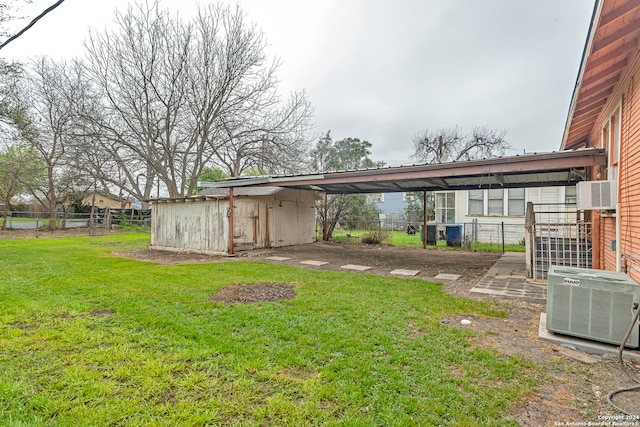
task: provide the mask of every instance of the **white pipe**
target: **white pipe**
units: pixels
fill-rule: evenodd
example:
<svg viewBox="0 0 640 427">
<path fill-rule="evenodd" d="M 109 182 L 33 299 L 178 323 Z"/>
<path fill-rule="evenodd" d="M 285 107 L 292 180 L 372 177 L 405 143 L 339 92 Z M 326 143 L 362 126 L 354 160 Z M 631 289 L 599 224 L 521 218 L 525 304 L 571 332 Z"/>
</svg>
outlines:
<svg viewBox="0 0 640 427">
<path fill-rule="evenodd" d="M 616 253 L 616 271 L 622 271 L 621 260 L 621 243 L 620 239 L 621 235 L 621 226 L 620 222 L 621 218 L 620 211 L 620 206 L 619 201 L 616 205 L 616 249 L 615 247 Z"/>
</svg>

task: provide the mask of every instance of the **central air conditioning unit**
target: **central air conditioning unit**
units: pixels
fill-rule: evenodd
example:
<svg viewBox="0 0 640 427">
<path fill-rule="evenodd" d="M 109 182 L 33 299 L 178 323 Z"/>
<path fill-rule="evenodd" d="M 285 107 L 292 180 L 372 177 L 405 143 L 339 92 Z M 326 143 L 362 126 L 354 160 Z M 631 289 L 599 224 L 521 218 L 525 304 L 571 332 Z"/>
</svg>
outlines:
<svg viewBox="0 0 640 427">
<path fill-rule="evenodd" d="M 626 274 L 619 272 L 560 266 L 551 266 L 548 275 L 547 304 L 547 329 L 554 332 L 619 345 L 627 332 L 633 316 L 633 306 L 637 310 L 640 303 L 640 286 Z M 637 321 L 625 345 L 634 348 L 640 347 L 640 326 Z"/>
<path fill-rule="evenodd" d="M 608 180 L 602 181 L 584 181 L 576 184 L 576 200 L 577 210 L 615 210 L 617 199 L 617 188 L 616 181 Z"/>
</svg>

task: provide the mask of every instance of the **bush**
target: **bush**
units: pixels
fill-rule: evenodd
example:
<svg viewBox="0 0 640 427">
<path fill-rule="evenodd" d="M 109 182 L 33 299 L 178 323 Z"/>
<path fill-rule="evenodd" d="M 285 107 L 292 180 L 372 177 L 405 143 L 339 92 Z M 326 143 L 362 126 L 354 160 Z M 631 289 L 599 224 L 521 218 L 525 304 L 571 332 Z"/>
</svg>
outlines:
<svg viewBox="0 0 640 427">
<path fill-rule="evenodd" d="M 390 239 L 390 232 L 385 230 L 379 230 L 375 231 L 371 231 L 365 234 L 362 239 L 362 243 L 367 244 L 382 244 Z"/>
</svg>

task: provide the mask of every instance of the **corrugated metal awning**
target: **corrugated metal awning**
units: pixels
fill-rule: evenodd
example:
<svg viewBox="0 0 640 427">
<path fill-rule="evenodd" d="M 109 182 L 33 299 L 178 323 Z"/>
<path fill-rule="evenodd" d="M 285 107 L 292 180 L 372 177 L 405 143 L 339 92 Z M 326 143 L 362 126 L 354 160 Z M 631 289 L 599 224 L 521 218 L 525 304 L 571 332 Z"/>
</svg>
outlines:
<svg viewBox="0 0 640 427">
<path fill-rule="evenodd" d="M 234 187 L 234 195 L 240 188 L 281 187 L 321 191 L 332 194 L 374 193 L 395 192 L 481 189 L 496 188 L 517 188 L 572 185 L 582 180 L 588 167 L 605 164 L 606 159 L 604 150 L 591 148 L 538 154 L 532 154 L 448 163 L 376 168 L 302 175 L 263 177 L 259 180 L 233 179 L 206 184 L 210 187 L 219 188 Z"/>
</svg>

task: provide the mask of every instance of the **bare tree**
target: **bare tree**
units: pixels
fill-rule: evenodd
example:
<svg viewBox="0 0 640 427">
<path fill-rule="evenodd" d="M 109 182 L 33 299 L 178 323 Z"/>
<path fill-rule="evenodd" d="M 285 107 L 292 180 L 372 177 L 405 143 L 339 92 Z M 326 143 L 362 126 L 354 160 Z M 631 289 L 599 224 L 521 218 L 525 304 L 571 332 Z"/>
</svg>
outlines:
<svg viewBox="0 0 640 427">
<path fill-rule="evenodd" d="M 45 58 L 41 58 L 33 62 L 27 73 L 27 78 L 22 91 L 22 96 L 28 106 L 28 114 L 32 123 L 37 129 L 37 135 L 28 141 L 29 146 L 40 155 L 45 171 L 44 179 L 32 182 L 28 190 L 49 214 L 49 229 L 55 229 L 57 209 L 61 201 L 69 197 L 65 192 L 70 191 L 68 183 L 71 177 L 79 178 L 77 168 L 70 166 L 68 153 L 75 133 L 76 122 L 76 107 L 82 100 L 86 83 L 83 77 L 81 63 L 58 62 Z"/>
<path fill-rule="evenodd" d="M 91 118 L 93 142 L 102 145 L 97 151 L 105 169 L 95 171 L 101 180 L 118 187 L 141 200 L 149 199 L 159 181 L 171 197 L 188 196 L 195 191 L 197 181 L 188 178 L 200 175 L 205 166 L 233 151 L 235 143 L 249 143 L 253 150 L 264 141 L 301 141 L 291 135 L 305 127 L 311 110 L 303 95 L 294 96 L 289 110 L 279 104 L 277 96 L 276 61 L 269 62 L 265 55 L 266 41 L 254 26 L 246 24 L 241 10 L 219 5 L 211 5 L 201 9 L 196 18 L 187 21 L 171 16 L 155 2 L 129 8 L 125 13 L 116 13 L 117 30 L 101 34 L 93 33 L 87 43 L 88 53 L 87 77 L 95 83 L 98 90 L 98 103 L 85 118 Z M 247 151 L 240 147 L 242 155 Z"/>
<path fill-rule="evenodd" d="M 505 138 L 506 130 L 498 131 L 483 127 L 474 127 L 470 134 L 463 134 L 459 127 L 447 129 L 441 129 L 434 131 L 426 130 L 414 137 L 414 159 L 427 163 L 442 163 L 446 162 L 487 158 L 503 155 L 510 147 Z"/>
</svg>

